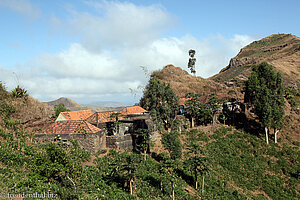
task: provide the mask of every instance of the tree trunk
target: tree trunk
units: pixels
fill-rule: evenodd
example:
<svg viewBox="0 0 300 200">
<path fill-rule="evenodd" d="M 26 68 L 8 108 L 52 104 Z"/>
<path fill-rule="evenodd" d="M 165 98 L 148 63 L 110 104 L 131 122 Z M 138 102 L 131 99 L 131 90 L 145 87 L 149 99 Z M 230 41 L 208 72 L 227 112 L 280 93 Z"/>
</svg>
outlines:
<svg viewBox="0 0 300 200">
<path fill-rule="evenodd" d="M 130 194 L 133 195 L 133 180 L 131 178 L 130 183 Z"/>
<path fill-rule="evenodd" d="M 280 131 L 275 129 L 275 143 L 277 143 L 277 133 Z"/>
<path fill-rule="evenodd" d="M 172 200 L 175 200 L 175 195 L 174 186 L 174 182 L 172 182 Z"/>
<path fill-rule="evenodd" d="M 147 149 L 145 147 L 144 152 L 144 160 L 146 160 L 146 151 Z"/>
<path fill-rule="evenodd" d="M 204 180 L 204 176 L 203 174 L 202 187 L 202 195 L 204 192 L 204 184 L 205 184 Z"/>
<path fill-rule="evenodd" d="M 136 194 L 136 187 L 135 182 L 136 184 L 136 177 L 134 177 L 133 182 L 133 194 Z M 137 197 L 137 199 L 138 199 L 138 198 Z"/>
<path fill-rule="evenodd" d="M 194 117 L 192 117 L 191 120 L 191 128 L 194 128 Z"/>
<path fill-rule="evenodd" d="M 268 135 L 268 129 L 269 128 L 265 127 L 266 140 L 267 144 L 269 144 Z"/>
<path fill-rule="evenodd" d="M 198 181 L 197 170 L 195 170 L 195 189 L 198 190 Z"/>
</svg>

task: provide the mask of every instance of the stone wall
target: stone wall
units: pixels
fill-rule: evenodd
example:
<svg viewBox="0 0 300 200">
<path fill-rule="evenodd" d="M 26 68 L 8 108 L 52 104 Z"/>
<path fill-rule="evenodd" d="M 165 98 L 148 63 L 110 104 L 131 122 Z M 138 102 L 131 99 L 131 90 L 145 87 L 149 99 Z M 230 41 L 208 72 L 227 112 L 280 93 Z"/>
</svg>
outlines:
<svg viewBox="0 0 300 200">
<path fill-rule="evenodd" d="M 106 149 L 106 139 L 105 134 L 104 132 L 100 132 L 98 133 L 78 134 L 79 133 L 69 134 L 60 134 L 61 141 L 68 143 L 70 143 L 70 140 L 77 140 L 79 145 L 84 149 L 92 153 L 95 153 L 100 150 Z M 53 142 L 57 138 L 58 134 L 36 134 L 35 137 L 36 140 L 42 142 Z"/>
<path fill-rule="evenodd" d="M 133 141 L 131 133 L 126 135 L 118 136 L 107 136 L 106 139 L 106 146 L 107 148 L 124 149 L 132 149 L 133 147 Z"/>
</svg>

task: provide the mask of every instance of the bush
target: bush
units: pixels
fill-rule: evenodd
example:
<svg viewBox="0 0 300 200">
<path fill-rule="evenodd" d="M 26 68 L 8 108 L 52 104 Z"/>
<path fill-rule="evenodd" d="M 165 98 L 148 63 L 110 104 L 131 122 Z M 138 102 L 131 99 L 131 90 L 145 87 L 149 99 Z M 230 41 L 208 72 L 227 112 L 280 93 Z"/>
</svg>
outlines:
<svg viewBox="0 0 300 200">
<path fill-rule="evenodd" d="M 162 135 L 162 143 L 167 150 L 168 150 L 172 159 L 176 159 L 181 157 L 182 151 L 182 147 L 181 143 L 179 139 L 179 134 L 175 132 L 169 132 L 171 133 L 166 133 Z"/>
<path fill-rule="evenodd" d="M 27 98 L 28 96 L 27 90 L 26 90 L 18 85 L 13 91 L 12 89 L 12 93 L 13 97 L 18 98 L 23 98 L 23 97 Z"/>
<path fill-rule="evenodd" d="M 55 113 L 55 117 L 56 115 L 55 119 L 57 119 L 57 118 L 61 112 L 66 112 L 71 111 L 67 109 L 63 103 L 62 103 L 57 105 L 54 107 Z"/>
</svg>

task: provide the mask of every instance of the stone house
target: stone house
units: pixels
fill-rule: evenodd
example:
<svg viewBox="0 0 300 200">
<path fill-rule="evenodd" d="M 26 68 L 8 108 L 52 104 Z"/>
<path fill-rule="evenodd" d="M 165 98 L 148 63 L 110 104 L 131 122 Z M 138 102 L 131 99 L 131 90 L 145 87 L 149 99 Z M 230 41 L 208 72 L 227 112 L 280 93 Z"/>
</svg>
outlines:
<svg viewBox="0 0 300 200">
<path fill-rule="evenodd" d="M 118 148 L 120 149 L 135 148 L 137 139 L 134 132 L 140 128 L 149 129 L 152 131 L 155 129 L 149 113 L 144 109 L 139 106 L 132 106 L 124 108 L 118 112 L 99 112 L 93 113 L 89 110 L 68 112 L 62 112 L 54 123 L 50 125 L 41 133 L 35 135 L 36 139 L 41 141 L 48 142 L 54 141 L 58 139 L 67 144 L 71 140 L 78 140 L 80 146 L 85 149 L 93 153 L 108 148 Z M 111 116 L 115 113 L 120 113 L 117 123 L 116 118 Z M 118 124 L 118 128 L 116 131 L 116 124 Z"/>
<path fill-rule="evenodd" d="M 100 150 L 106 149 L 106 135 L 104 131 L 85 121 L 81 120 L 66 120 L 64 121 L 57 121 L 50 125 L 44 130 L 40 133 L 35 135 L 36 140 L 43 142 L 53 142 L 58 140 L 64 143 L 69 144 L 71 140 L 77 140 L 80 146 L 90 152 L 95 153 Z"/>
<path fill-rule="evenodd" d="M 135 131 L 141 128 L 146 129 L 154 130 L 154 125 L 150 117 L 150 114 L 144 109 L 139 106 L 132 106 L 128 107 L 124 107 L 119 113 L 121 114 L 118 118 L 118 129 L 115 128 L 116 124 L 116 119 L 111 117 L 114 112 L 97 112 L 92 115 L 85 120 L 93 125 L 106 131 L 107 134 L 106 139 L 106 143 L 107 147 L 112 148 L 118 148 L 122 149 L 131 148 L 135 148 L 136 144 L 136 140 Z"/>
</svg>

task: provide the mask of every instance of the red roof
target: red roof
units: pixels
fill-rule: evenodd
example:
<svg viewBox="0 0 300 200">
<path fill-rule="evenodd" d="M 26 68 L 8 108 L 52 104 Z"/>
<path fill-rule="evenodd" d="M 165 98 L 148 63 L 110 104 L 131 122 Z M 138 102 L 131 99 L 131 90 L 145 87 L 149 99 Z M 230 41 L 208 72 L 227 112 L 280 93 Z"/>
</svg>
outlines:
<svg viewBox="0 0 300 200">
<path fill-rule="evenodd" d="M 132 106 L 130 107 L 126 107 L 119 112 L 124 115 L 137 114 L 142 114 L 148 111 L 139 106 Z"/>
<path fill-rule="evenodd" d="M 81 111 L 64 112 L 60 113 L 63 114 L 66 118 L 68 120 L 84 120 L 92 115 L 94 113 L 90 110 L 83 110 Z"/>
<path fill-rule="evenodd" d="M 43 133 L 50 134 L 65 134 L 84 133 L 88 133 L 86 134 L 92 133 L 96 133 L 101 131 L 102 130 L 85 121 L 81 120 L 68 120 L 66 121 L 57 121 L 53 123 L 46 128 Z"/>
</svg>

